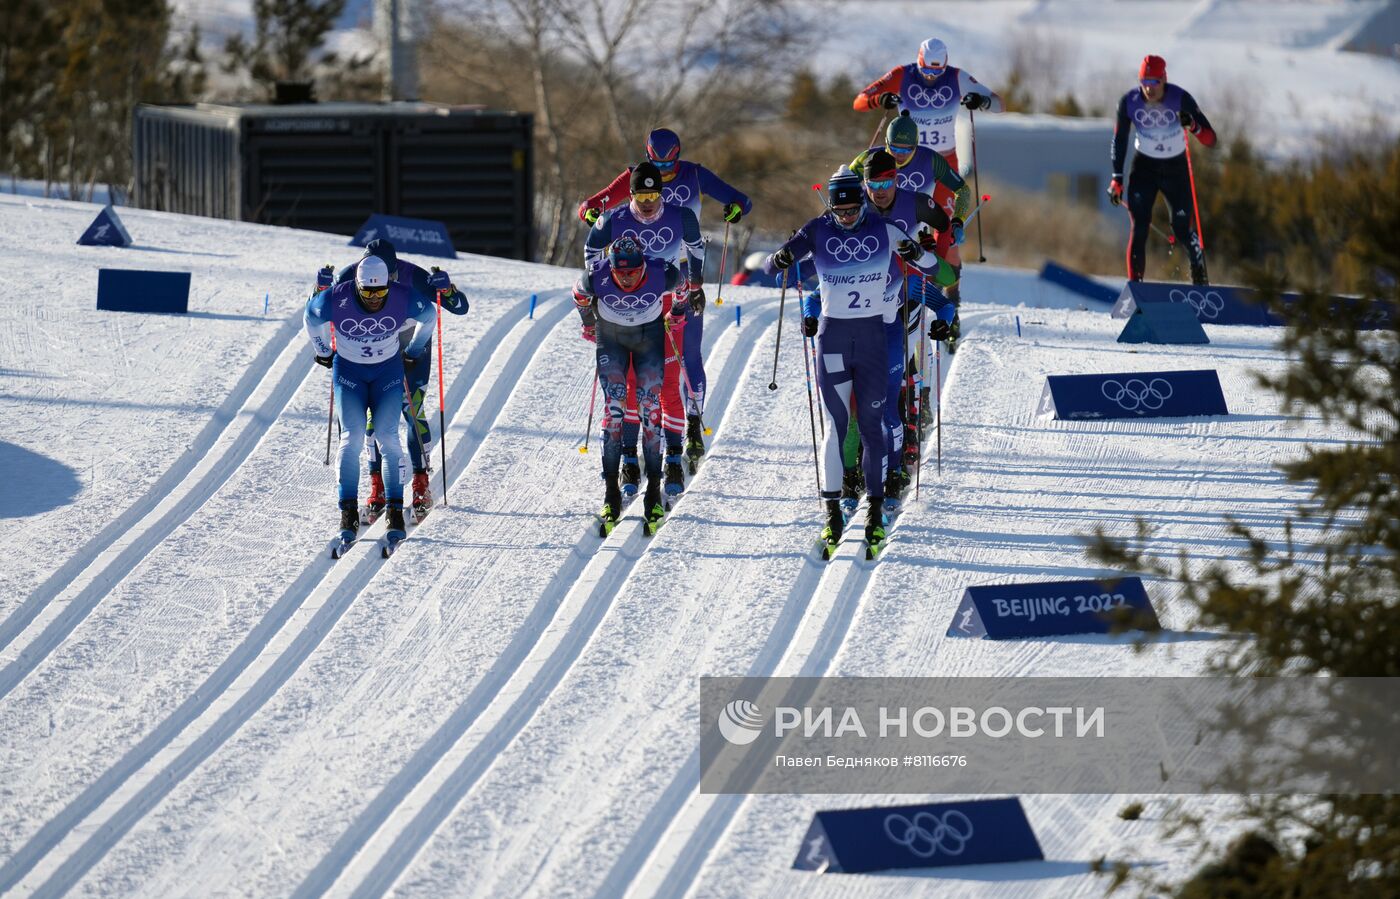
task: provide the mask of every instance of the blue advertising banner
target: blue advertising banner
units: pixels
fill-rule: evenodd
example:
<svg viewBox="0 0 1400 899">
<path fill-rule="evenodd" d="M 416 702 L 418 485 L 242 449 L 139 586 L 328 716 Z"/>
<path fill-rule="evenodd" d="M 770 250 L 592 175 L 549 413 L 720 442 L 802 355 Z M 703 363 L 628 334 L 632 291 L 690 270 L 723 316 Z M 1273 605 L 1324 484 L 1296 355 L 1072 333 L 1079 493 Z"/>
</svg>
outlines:
<svg viewBox="0 0 1400 899">
<path fill-rule="evenodd" d="M 1045 857 L 1017 797 L 997 799 L 816 812 L 792 867 L 798 870 L 841 873 L 1041 860 Z"/>
<path fill-rule="evenodd" d="M 1256 292 L 1246 288 L 1230 286 L 1202 286 L 1157 282 L 1129 282 L 1121 291 L 1111 313 L 1113 318 L 1131 318 L 1136 310 L 1150 303 L 1174 303 L 1189 307 L 1200 323 L 1207 324 L 1259 326 L 1281 326 L 1286 324 L 1281 317 L 1271 312 L 1258 300 Z M 1358 330 L 1392 330 L 1396 327 L 1394 309 L 1381 304 L 1358 325 Z M 1336 296 L 1332 298 L 1333 309 L 1361 302 L 1360 298 Z M 1281 300 L 1286 304 L 1296 302 L 1298 294 L 1284 293 Z"/>
<path fill-rule="evenodd" d="M 97 310 L 161 313 L 186 313 L 188 309 L 188 298 L 192 274 L 184 272 L 149 271 L 101 268 L 98 272 L 98 285 Z"/>
<path fill-rule="evenodd" d="M 1111 633 L 1116 626 L 1151 631 L 1161 626 L 1140 578 L 1129 576 L 1124 578 L 979 586 L 967 587 L 946 636 L 1004 639 L 1094 633 Z"/>
<path fill-rule="evenodd" d="M 387 239 L 393 244 L 398 254 L 414 254 L 456 259 L 456 252 L 447 228 L 442 222 L 375 214 L 367 219 L 350 242 L 351 246 L 363 247 L 375 239 Z"/>
<path fill-rule="evenodd" d="M 1229 415 L 1217 374 L 1214 370 L 1188 370 L 1182 371 L 1048 376 L 1037 414 L 1052 414 L 1056 419 L 1067 420 Z"/>
<path fill-rule="evenodd" d="M 1209 339 L 1190 307 L 1182 304 L 1155 302 L 1142 302 L 1137 305 L 1136 312 L 1128 318 L 1127 323 L 1117 339 L 1119 343 L 1193 344 L 1209 344 Z"/>
<path fill-rule="evenodd" d="M 1118 291 L 1073 270 L 1047 260 L 1039 275 L 1041 279 L 1065 288 L 1095 301 L 1112 304 L 1119 295 Z"/>
<path fill-rule="evenodd" d="M 77 245 L 99 246 L 128 247 L 132 244 L 132 239 L 117 215 L 112 205 L 108 204 L 101 211 L 77 241 Z"/>
</svg>

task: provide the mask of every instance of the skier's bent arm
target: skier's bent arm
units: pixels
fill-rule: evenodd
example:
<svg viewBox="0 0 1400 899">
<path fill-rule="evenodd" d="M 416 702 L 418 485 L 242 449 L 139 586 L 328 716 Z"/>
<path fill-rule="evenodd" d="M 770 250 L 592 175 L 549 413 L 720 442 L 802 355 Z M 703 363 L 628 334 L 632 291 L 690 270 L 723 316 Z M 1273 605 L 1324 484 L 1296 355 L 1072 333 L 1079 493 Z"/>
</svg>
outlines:
<svg viewBox="0 0 1400 899">
<path fill-rule="evenodd" d="M 421 355 L 426 345 L 433 335 L 433 330 L 437 320 L 436 306 L 417 300 L 410 303 L 411 316 L 404 323 L 404 330 L 414 327 L 416 322 L 417 330 L 405 350 L 405 354 L 411 358 L 416 358 Z"/>
<path fill-rule="evenodd" d="M 682 234 L 688 271 L 695 274 L 690 278 L 694 282 L 698 282 L 701 278 L 705 254 L 704 243 L 696 215 L 688 208 L 682 208 Z"/>
<path fill-rule="evenodd" d="M 989 88 L 979 82 L 966 71 L 959 70 L 958 74 L 959 88 L 962 95 L 978 94 L 986 98 L 988 105 L 982 107 L 991 113 L 1000 113 L 1004 111 L 1005 107 L 1003 99 Z"/>
<path fill-rule="evenodd" d="M 888 72 L 879 79 L 869 85 L 856 96 L 853 102 L 853 109 L 857 111 L 868 111 L 882 108 L 878 102 L 880 96 L 885 93 L 897 94 L 901 91 L 904 67 L 898 66 Z"/>
</svg>

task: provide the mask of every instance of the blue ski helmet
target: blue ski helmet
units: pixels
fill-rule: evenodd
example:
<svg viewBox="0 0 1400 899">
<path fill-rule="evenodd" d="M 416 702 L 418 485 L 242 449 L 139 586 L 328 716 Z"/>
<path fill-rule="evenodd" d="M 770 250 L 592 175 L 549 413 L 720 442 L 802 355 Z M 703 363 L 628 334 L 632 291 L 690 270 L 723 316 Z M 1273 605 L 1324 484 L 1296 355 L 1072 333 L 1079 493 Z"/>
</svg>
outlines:
<svg viewBox="0 0 1400 899">
<path fill-rule="evenodd" d="M 656 129 L 651 132 L 648 138 L 645 150 L 648 159 L 654 163 L 665 175 L 679 161 L 681 146 L 678 136 L 672 131 L 668 129 Z"/>
<path fill-rule="evenodd" d="M 397 280 L 398 263 L 395 248 L 391 242 L 385 239 L 379 238 L 369 242 L 365 248 L 364 257 L 375 256 L 382 260 L 388 269 L 391 280 Z"/>
<path fill-rule="evenodd" d="M 630 236 L 624 236 L 612 241 L 607 250 L 606 257 L 610 266 L 614 271 L 631 272 L 641 268 L 645 265 L 645 256 L 642 248 L 636 239 Z"/>
</svg>

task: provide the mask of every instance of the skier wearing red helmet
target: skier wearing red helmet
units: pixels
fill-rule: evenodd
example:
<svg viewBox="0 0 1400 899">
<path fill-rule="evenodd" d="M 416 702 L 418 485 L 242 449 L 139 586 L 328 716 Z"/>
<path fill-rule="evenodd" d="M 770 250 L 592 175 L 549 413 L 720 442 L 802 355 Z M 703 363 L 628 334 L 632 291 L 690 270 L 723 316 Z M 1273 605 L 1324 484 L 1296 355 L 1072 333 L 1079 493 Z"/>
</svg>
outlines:
<svg viewBox="0 0 1400 899">
<path fill-rule="evenodd" d="M 1124 200 L 1124 172 L 1129 130 L 1134 130 L 1134 154 L 1126 197 L 1132 223 L 1127 252 L 1128 279 L 1142 281 L 1153 206 L 1160 191 L 1168 203 L 1173 231 L 1178 244 L 1187 248 L 1193 284 L 1208 283 L 1204 252 L 1192 218 L 1195 210 L 1188 159 L 1187 132 L 1193 133 L 1204 147 L 1214 147 L 1217 135 L 1189 92 L 1167 81 L 1166 61 L 1160 56 L 1147 55 L 1140 65 L 1138 86 L 1126 93 L 1119 102 L 1111 154 L 1112 174 L 1108 190 L 1110 201 L 1117 206 Z"/>
</svg>

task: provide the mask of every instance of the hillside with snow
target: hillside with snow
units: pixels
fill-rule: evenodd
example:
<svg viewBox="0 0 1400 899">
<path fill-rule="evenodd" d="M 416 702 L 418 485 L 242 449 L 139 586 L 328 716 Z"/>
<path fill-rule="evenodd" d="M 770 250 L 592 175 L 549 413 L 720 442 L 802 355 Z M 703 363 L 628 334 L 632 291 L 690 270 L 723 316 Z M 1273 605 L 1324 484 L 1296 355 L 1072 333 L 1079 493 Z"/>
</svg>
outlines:
<svg viewBox="0 0 1400 899">
<path fill-rule="evenodd" d="M 0 582 L 0 893 L 19 896 L 630 895 L 1085 896 L 1103 891 L 1089 864 L 1096 858 L 1148 860 L 1169 876 L 1188 872 L 1194 846 L 1162 839 L 1158 799 L 1137 823 L 1115 817 L 1127 797 L 1023 796 L 1047 861 L 949 870 L 927 877 L 813 875 L 789 870 L 812 810 L 921 798 L 701 795 L 696 719 L 699 675 L 1178 675 L 1199 672 L 1221 640 L 1194 631 L 1173 584 L 1147 584 L 1167 631 L 1141 652 L 1127 638 L 1091 637 L 998 642 L 945 637 L 955 605 L 967 585 L 1101 575 L 1078 539 L 1098 526 L 1123 536 L 1149 518 L 1153 553 L 1228 557 L 1244 548 L 1225 528 L 1228 512 L 1270 537 L 1304 492 L 1277 473 L 1277 463 L 1340 435 L 1319 420 L 1285 417 L 1251 374 L 1284 366 L 1267 329 L 1209 327 L 1210 346 L 1118 345 L 1120 322 L 1023 272 L 971 265 L 964 279 L 963 347 L 942 361 L 942 428 L 928 440 L 918 499 L 910 499 L 879 562 L 866 562 L 853 540 L 824 564 L 795 304 L 787 297 L 776 392 L 768 391 L 780 306 L 778 290 L 728 287 L 706 314 L 710 454 L 657 537 L 642 537 L 635 507 L 611 538 L 598 538 L 591 514 L 602 500 L 597 451 L 582 453 L 593 365 L 567 293 L 573 270 L 465 255 L 449 268 L 472 302 L 470 315 L 445 319 L 448 507 L 436 509 L 389 561 L 366 539 L 339 563 L 327 557 L 336 522 L 333 469 L 325 465 L 329 375 L 312 364 L 300 314 L 317 267 L 359 257 L 339 236 L 123 209 L 133 249 L 74 246 L 97 206 L 0 195 L 11 269 L 0 308 L 0 459 L 9 474 L 0 525 L 11 551 Z M 1046 374 L 1193 368 L 1218 370 L 1232 414 L 1214 418 L 1062 423 L 1035 414 Z M 94 311 L 96 269 L 106 265 L 192 272 L 191 313 L 172 317 Z"/>
</svg>

